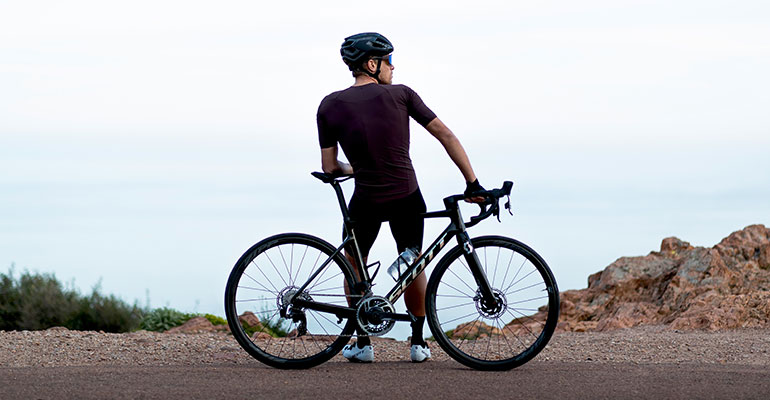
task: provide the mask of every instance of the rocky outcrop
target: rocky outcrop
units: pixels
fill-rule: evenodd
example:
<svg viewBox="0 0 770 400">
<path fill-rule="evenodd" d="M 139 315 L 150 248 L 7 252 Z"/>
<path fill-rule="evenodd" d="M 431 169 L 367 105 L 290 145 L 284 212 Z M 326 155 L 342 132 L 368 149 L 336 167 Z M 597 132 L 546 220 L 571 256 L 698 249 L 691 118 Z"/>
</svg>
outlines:
<svg viewBox="0 0 770 400">
<path fill-rule="evenodd" d="M 770 326 L 770 230 L 762 225 L 753 225 L 733 233 L 712 248 L 694 247 L 682 240 L 672 237 L 663 240 L 660 250 L 641 257 L 624 257 L 588 278 L 588 288 L 561 292 L 561 315 L 558 329 L 568 331 L 603 331 L 647 324 L 662 324 L 672 329 L 686 330 L 701 329 L 712 330 Z"/>
</svg>

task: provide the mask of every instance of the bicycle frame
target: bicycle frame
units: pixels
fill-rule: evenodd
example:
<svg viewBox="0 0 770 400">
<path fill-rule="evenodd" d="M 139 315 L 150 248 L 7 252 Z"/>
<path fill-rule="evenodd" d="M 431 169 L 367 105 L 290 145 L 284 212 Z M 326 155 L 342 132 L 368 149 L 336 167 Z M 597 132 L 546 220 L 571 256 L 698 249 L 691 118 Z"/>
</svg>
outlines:
<svg viewBox="0 0 770 400">
<path fill-rule="evenodd" d="M 465 258 L 479 288 L 479 293 L 484 301 L 495 301 L 493 293 L 486 276 L 481 270 L 479 261 L 466 230 L 466 225 L 463 221 L 461 212 L 457 203 L 462 198 L 457 196 L 444 197 L 445 210 L 423 213 L 423 218 L 436 218 L 447 217 L 451 219 L 448 226 L 428 248 L 418 256 L 402 275 L 385 297 L 392 304 L 396 302 L 405 291 L 449 242 L 454 236 L 457 240 L 458 245 L 462 246 Z M 335 251 L 308 279 L 297 291 L 290 302 L 296 306 L 333 313 L 339 317 L 351 318 L 356 312 L 355 307 L 344 307 L 335 305 L 318 303 L 297 298 L 299 293 L 303 293 L 310 284 L 342 250 L 349 246 L 348 250 L 352 252 L 355 264 L 354 282 L 349 282 L 350 287 L 357 292 L 369 293 L 371 288 L 371 278 L 366 267 L 355 236 L 355 223 L 351 220 L 340 184 L 341 181 L 333 180 L 329 182 L 335 190 L 343 217 L 345 234 L 343 242 Z M 407 314 L 387 313 L 382 316 L 394 320 L 411 321 L 412 317 Z"/>
</svg>

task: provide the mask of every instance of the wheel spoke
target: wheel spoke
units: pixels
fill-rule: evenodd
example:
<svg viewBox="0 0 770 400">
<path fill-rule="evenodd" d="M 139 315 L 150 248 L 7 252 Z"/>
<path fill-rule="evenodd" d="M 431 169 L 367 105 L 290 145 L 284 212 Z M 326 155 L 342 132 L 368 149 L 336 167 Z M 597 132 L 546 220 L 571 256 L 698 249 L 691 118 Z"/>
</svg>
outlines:
<svg viewBox="0 0 770 400">
<path fill-rule="evenodd" d="M 513 321 L 518 323 L 520 325 L 527 331 L 537 340 L 537 336 L 531 329 L 521 322 L 521 319 L 514 314 L 510 309 L 509 309 L 505 311 L 510 314 L 510 315 L 514 317 Z"/>
<path fill-rule="evenodd" d="M 305 293 L 321 304 L 345 306 L 350 296 L 345 294 L 343 282 L 352 279 L 347 266 L 335 259 L 329 259 L 333 252 L 328 244 L 319 239 L 300 234 L 294 235 L 287 234 L 266 239 L 264 247 L 257 246 L 250 250 L 233 270 L 226 291 L 226 313 L 229 320 L 240 320 L 239 314 L 251 310 L 258 315 L 259 323 L 245 319 L 233 333 L 239 341 L 255 358 L 274 366 L 287 366 L 291 365 L 309 367 L 324 361 L 341 349 L 349 335 L 345 333 L 347 320 L 337 323 L 334 314 L 299 308 L 294 312 L 304 312 L 308 331 L 305 335 L 293 337 L 273 337 L 284 329 L 293 334 L 297 333 L 301 322 L 281 317 L 280 313 L 287 310 L 275 306 L 276 298 L 289 287 L 301 287 L 325 260 L 329 260 L 313 282 L 308 283 Z M 252 335 L 248 335 L 246 320 L 254 324 Z"/>
<path fill-rule="evenodd" d="M 279 277 L 283 282 L 285 286 L 289 286 L 288 284 L 281 274 L 278 270 L 274 263 L 270 257 L 268 252 L 266 250 L 264 253 L 268 260 Z M 279 252 L 280 254 L 280 248 L 278 248 Z"/>
<path fill-rule="evenodd" d="M 263 297 L 259 298 L 247 299 L 236 299 L 235 301 L 238 303 L 242 303 L 258 301 L 273 301 L 269 299 L 266 299 Z"/>
<path fill-rule="evenodd" d="M 246 286 L 239 285 L 238 288 L 251 290 L 265 292 L 275 295 L 276 293 L 273 292 L 269 290 L 258 288 L 257 288 Z"/>
<path fill-rule="evenodd" d="M 471 298 L 475 297 L 473 295 L 469 295 L 466 293 L 445 282 L 442 282 L 442 285 L 447 286 L 452 289 L 453 289 L 467 298 Z"/>
<path fill-rule="evenodd" d="M 545 299 L 549 297 L 546 294 L 545 296 L 541 296 L 523 300 L 519 300 L 514 302 L 510 302 L 509 305 L 514 304 L 519 304 L 528 302 L 536 300 Z"/>
<path fill-rule="evenodd" d="M 475 311 L 474 312 L 457 318 L 447 321 L 441 324 L 443 328 L 444 325 L 458 320 L 469 317 L 478 313 L 479 312 Z"/>
<path fill-rule="evenodd" d="M 498 268 L 500 253 L 501 249 L 502 248 L 498 247 L 497 255 L 496 257 L 495 264 L 495 268 L 493 274 L 493 278 L 491 282 L 489 283 L 492 284 L 496 281 L 496 277 Z"/>
<path fill-rule="evenodd" d="M 309 292 L 316 287 L 331 280 L 339 277 L 342 273 L 340 272 L 328 278 L 323 281 L 317 282 L 319 283 L 314 284 L 307 289 L 305 289 Z M 323 275 L 324 273 L 320 274 Z"/>
<path fill-rule="evenodd" d="M 538 270 L 534 269 L 528 273 L 517 281 L 516 281 L 507 287 L 503 292 L 506 292 L 512 287 L 518 283 L 522 281 L 537 271 Z"/>
<path fill-rule="evenodd" d="M 256 267 L 257 269 L 273 288 L 274 289 L 276 294 L 280 293 L 280 291 L 272 282 L 266 275 L 262 269 L 256 264 L 257 263 L 252 261 L 252 262 Z M 245 270 L 243 274 L 251 278 L 250 276 L 245 273 Z M 257 282 L 254 278 L 251 279 Z"/>
<path fill-rule="evenodd" d="M 470 302 L 466 303 L 463 303 L 451 306 L 441 308 L 437 308 L 436 311 L 442 311 L 450 309 L 458 308 L 459 307 L 466 306 L 472 304 L 474 304 L 474 302 Z"/>
<path fill-rule="evenodd" d="M 476 291 L 475 289 L 470 286 L 466 283 L 466 279 L 464 279 L 459 276 L 458 276 L 451 268 L 447 270 L 453 275 L 469 289 L 470 289 L 471 293 L 475 293 Z M 463 292 L 449 285 L 445 282 L 441 282 L 445 285 L 449 286 L 453 288 L 459 292 L 464 294 Z M 470 273 L 470 268 L 466 267 L 467 268 Z M 472 273 L 471 276 L 472 278 Z"/>
<path fill-rule="evenodd" d="M 296 270 L 296 275 L 292 278 L 291 279 L 291 285 L 295 285 L 297 278 L 298 278 L 303 265 L 304 265 L 304 260 L 307 254 L 307 252 L 309 248 L 309 246 L 305 246 L 305 249 L 303 253 L 302 257 Z M 319 258 L 320 256 L 320 251 L 319 253 Z"/>
<path fill-rule="evenodd" d="M 506 295 L 514 294 L 515 293 L 528 289 L 545 284 L 542 282 L 537 282 L 533 284 L 522 288 L 517 289 L 511 292 L 505 292 Z"/>
<path fill-rule="evenodd" d="M 525 257 L 522 263 L 519 267 L 515 275 L 513 276 L 512 281 L 513 282 L 516 282 L 516 277 L 517 279 L 518 275 L 526 262 L 528 261 Z M 504 290 L 504 292 L 514 284 L 512 283 Z M 502 286 L 501 284 L 501 287 L 505 285 L 505 283 L 504 281 Z"/>
<path fill-rule="evenodd" d="M 482 369 L 509 369 L 522 364 L 539 352 L 547 343 L 556 325 L 553 312 L 543 315 L 539 305 L 547 304 L 558 291 L 550 277 L 551 273 L 540 257 L 530 249 L 513 240 L 500 237 L 475 238 L 473 243 L 481 264 L 481 273 L 486 273 L 495 294 L 499 299 L 498 306 L 487 309 L 477 302 L 473 275 L 461 249 L 457 247 L 437 266 L 428 288 L 430 303 L 429 321 L 432 327 L 446 333 L 440 337 L 440 344 L 450 346 L 446 352 L 454 358 L 471 367 Z M 507 325 L 504 318 L 512 318 Z M 463 285 L 471 289 L 472 296 Z M 463 284 L 455 283 L 459 279 Z M 467 275 L 466 279 L 459 278 Z"/>
</svg>

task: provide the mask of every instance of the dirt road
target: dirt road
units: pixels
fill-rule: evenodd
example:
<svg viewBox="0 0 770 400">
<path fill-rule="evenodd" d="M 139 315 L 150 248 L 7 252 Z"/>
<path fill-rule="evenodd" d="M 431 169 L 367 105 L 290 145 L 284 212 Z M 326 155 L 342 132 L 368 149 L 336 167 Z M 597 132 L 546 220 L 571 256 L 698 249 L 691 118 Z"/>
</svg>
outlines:
<svg viewBox="0 0 770 400">
<path fill-rule="evenodd" d="M 428 399 L 436 398 L 469 400 L 478 398 L 505 399 L 619 399 L 623 398 L 650 399 L 686 398 L 697 399 L 770 399 L 770 371 L 761 367 L 748 365 L 652 364 L 535 361 L 509 372 L 480 372 L 468 369 L 453 361 L 435 361 L 419 365 L 406 362 L 379 362 L 367 365 L 331 362 L 310 370 L 298 371 L 283 371 L 269 368 L 256 362 L 245 365 L 222 364 L 194 366 L 146 366 L 44 367 L 0 368 L 1 398 L 59 399 L 63 398 L 94 399 L 151 399 L 280 398 L 349 399 L 402 397 Z"/>
</svg>

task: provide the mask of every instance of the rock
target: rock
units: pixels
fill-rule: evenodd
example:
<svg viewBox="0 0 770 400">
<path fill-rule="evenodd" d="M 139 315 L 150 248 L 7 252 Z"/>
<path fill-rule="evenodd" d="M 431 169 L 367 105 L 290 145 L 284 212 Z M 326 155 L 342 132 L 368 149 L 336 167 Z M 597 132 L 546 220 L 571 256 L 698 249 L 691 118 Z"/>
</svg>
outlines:
<svg viewBox="0 0 770 400">
<path fill-rule="evenodd" d="M 712 330 L 770 326 L 770 230 L 762 225 L 751 225 L 728 236 L 713 248 L 693 247 L 689 243 L 674 237 L 664 239 L 658 252 L 639 257 L 622 257 L 601 271 L 591 275 L 586 289 L 561 292 L 561 314 L 558 330 L 579 332 L 613 330 L 648 324 L 663 324 L 671 329 L 684 330 L 703 329 Z M 542 317 L 540 312 L 532 318 Z"/>
<path fill-rule="evenodd" d="M 213 325 L 209 320 L 204 317 L 193 317 L 182 325 L 170 329 L 164 332 L 167 333 L 194 333 L 211 332 L 228 331 L 228 327 L 221 325 Z"/>
<path fill-rule="evenodd" d="M 55 332 L 60 331 L 69 331 L 69 329 L 65 327 L 61 326 L 56 326 L 46 329 L 46 331 L 51 331 Z"/>
<path fill-rule="evenodd" d="M 690 243 L 683 241 L 675 237 L 670 237 L 663 240 L 661 244 L 661 248 L 660 253 L 669 256 L 675 257 L 679 253 L 684 251 L 693 249 Z"/>
<path fill-rule="evenodd" d="M 240 315 L 239 319 L 241 323 L 244 327 L 262 327 L 261 321 L 258 316 L 251 312 L 247 311 Z"/>
<path fill-rule="evenodd" d="M 259 331 L 253 334 L 251 338 L 253 340 L 258 340 L 271 339 L 272 337 L 271 335 L 265 332 Z"/>
<path fill-rule="evenodd" d="M 491 335 L 500 333 L 500 329 L 493 327 L 478 320 L 471 322 L 460 324 L 452 332 L 451 338 L 456 339 L 474 339 L 480 337 L 485 337 Z"/>
</svg>

